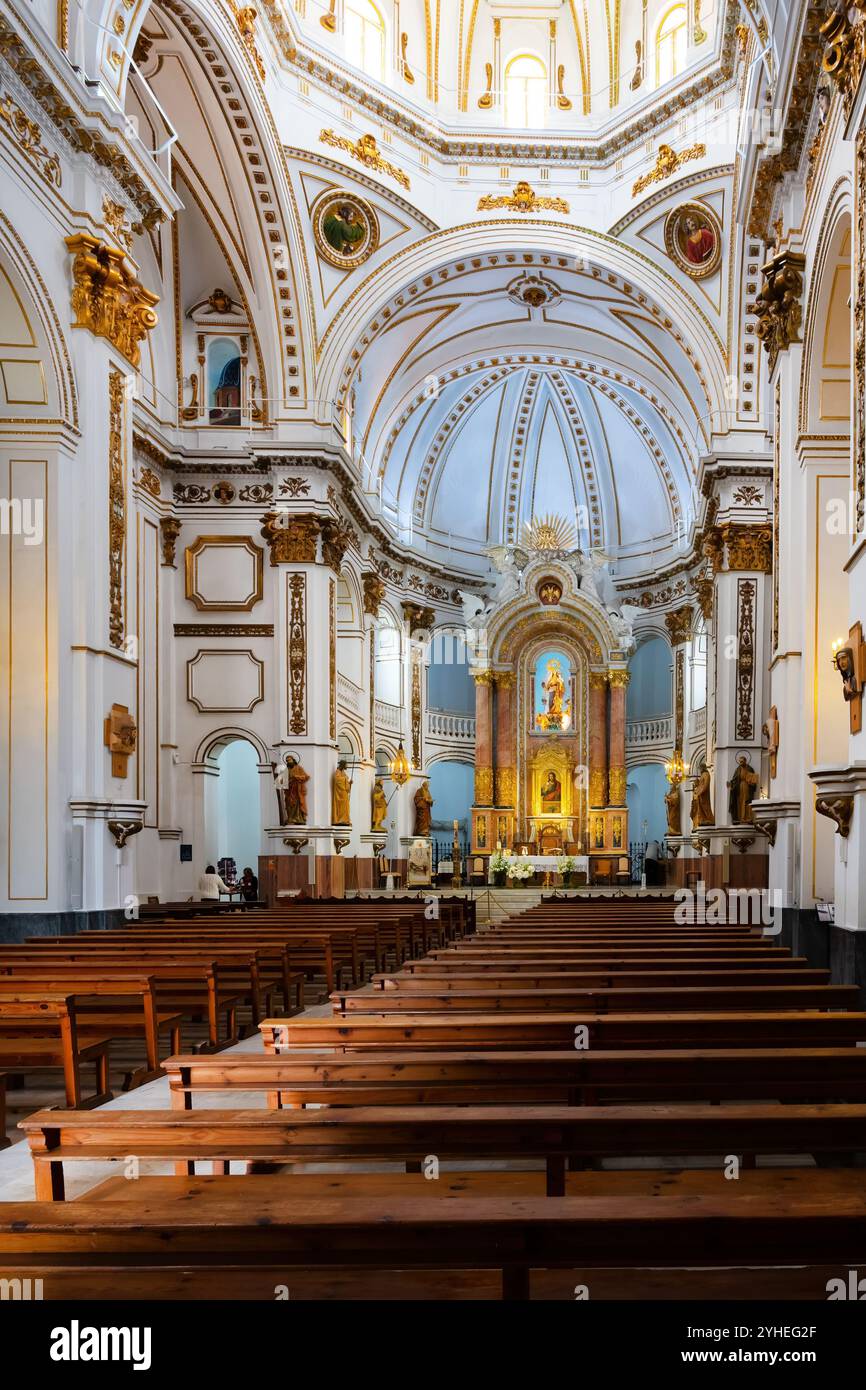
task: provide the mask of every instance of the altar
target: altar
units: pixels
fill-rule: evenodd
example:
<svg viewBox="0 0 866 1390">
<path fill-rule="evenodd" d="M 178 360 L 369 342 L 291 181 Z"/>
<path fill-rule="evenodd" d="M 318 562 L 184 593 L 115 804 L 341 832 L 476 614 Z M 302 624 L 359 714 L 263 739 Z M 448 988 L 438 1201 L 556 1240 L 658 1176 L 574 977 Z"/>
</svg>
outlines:
<svg viewBox="0 0 866 1390">
<path fill-rule="evenodd" d="M 520 854 L 514 857 L 522 864 L 531 864 L 537 876 L 543 875 L 551 878 L 558 873 L 559 856 L 545 855 Z M 588 881 L 589 869 L 589 855 L 570 856 L 574 866 L 571 872 L 586 874 Z M 492 883 L 492 870 L 488 880 Z"/>
<path fill-rule="evenodd" d="M 471 854 L 486 857 L 499 847 L 518 852 L 526 847 L 538 873 L 554 873 L 557 857 L 577 857 L 591 878 L 593 863 L 608 865 L 629 849 L 625 743 L 628 658 L 633 646 L 631 611 L 620 606 L 602 564 L 581 546 L 563 518 L 550 518 L 529 528 L 520 545 L 500 547 L 490 553 L 500 577 L 488 602 L 467 597 L 464 604 L 476 691 L 475 784 L 471 816 Z"/>
</svg>

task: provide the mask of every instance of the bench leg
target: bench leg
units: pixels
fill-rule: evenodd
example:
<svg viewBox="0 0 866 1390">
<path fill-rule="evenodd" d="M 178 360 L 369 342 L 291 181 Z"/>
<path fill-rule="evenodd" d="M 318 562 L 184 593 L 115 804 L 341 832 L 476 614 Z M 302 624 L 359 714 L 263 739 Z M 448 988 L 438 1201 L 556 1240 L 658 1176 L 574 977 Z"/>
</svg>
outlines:
<svg viewBox="0 0 866 1390">
<path fill-rule="evenodd" d="M 502 1300 L 507 1301 L 529 1301 L 530 1287 L 530 1280 L 528 1267 L 505 1266 L 502 1271 Z"/>
<path fill-rule="evenodd" d="M 564 1156 L 550 1156 L 546 1162 L 546 1192 L 549 1197 L 565 1196 L 566 1184 L 566 1161 Z"/>
<path fill-rule="evenodd" d="M 39 1201 L 65 1201 L 65 1188 L 62 1162 L 52 1162 L 46 1159 L 40 1158 L 34 1154 L 33 1160 L 35 1197 Z"/>
</svg>

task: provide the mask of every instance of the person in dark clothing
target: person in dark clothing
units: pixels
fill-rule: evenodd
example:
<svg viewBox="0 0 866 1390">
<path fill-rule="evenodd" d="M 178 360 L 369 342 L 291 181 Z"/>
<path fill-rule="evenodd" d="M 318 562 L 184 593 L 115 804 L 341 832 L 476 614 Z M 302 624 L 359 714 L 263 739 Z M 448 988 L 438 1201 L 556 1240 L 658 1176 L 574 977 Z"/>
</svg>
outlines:
<svg viewBox="0 0 866 1390">
<path fill-rule="evenodd" d="M 246 867 L 243 871 L 241 882 L 241 890 L 244 901 L 251 902 L 257 901 L 258 897 L 258 879 L 250 867 Z"/>
</svg>

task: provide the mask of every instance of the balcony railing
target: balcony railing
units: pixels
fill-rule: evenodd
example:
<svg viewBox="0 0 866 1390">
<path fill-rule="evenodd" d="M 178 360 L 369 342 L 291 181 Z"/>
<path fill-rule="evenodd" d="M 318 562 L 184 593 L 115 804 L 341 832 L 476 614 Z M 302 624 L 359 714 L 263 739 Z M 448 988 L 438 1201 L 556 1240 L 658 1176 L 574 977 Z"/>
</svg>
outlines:
<svg viewBox="0 0 866 1390">
<path fill-rule="evenodd" d="M 706 733 L 707 719 L 707 707 L 705 705 L 690 712 L 688 724 L 689 734 L 690 738 L 700 738 L 705 737 Z"/>
<path fill-rule="evenodd" d="M 400 706 L 377 700 L 376 699 L 374 709 L 376 727 L 392 733 L 400 733 L 401 727 L 401 710 Z"/>
<path fill-rule="evenodd" d="M 337 696 L 340 704 L 356 713 L 361 714 L 363 710 L 363 690 L 344 675 L 338 672 L 337 677 Z"/>
<path fill-rule="evenodd" d="M 627 721 L 626 730 L 626 741 L 627 747 L 642 747 L 671 745 L 673 737 L 673 715 L 652 718 L 631 720 Z"/>
<path fill-rule="evenodd" d="M 475 741 L 475 717 L 451 711 L 431 710 L 427 714 L 426 734 L 429 739 L 467 744 Z"/>
</svg>

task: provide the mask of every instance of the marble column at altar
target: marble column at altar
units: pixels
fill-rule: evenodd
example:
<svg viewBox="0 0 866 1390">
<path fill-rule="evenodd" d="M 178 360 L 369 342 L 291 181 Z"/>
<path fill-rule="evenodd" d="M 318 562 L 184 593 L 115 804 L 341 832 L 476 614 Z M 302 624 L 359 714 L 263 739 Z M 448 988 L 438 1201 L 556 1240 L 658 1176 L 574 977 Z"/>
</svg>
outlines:
<svg viewBox="0 0 866 1390">
<path fill-rule="evenodd" d="M 591 809 L 602 809 L 607 805 L 608 797 L 607 753 L 607 671 L 589 671 L 589 805 Z"/>
<path fill-rule="evenodd" d="M 492 696 L 493 674 L 489 669 L 474 674 L 476 701 L 475 752 L 475 791 L 474 798 L 476 806 L 489 806 L 493 804 L 493 792 Z"/>
<path fill-rule="evenodd" d="M 624 667 L 608 670 L 608 682 L 610 689 L 609 748 L 608 782 L 609 788 L 609 806 L 622 807 L 626 805 L 626 778 L 625 755 L 626 723 L 626 691 L 629 680 L 629 672 Z"/>
<path fill-rule="evenodd" d="M 472 852 L 480 854 L 489 853 L 494 843 L 493 830 L 494 779 L 493 772 L 493 733 L 492 700 L 494 675 L 490 669 L 474 672 L 476 699 L 476 718 L 474 796 L 472 812 Z"/>
<path fill-rule="evenodd" d="M 504 810 L 514 810 L 516 794 L 516 727 L 514 694 L 516 679 L 513 671 L 500 671 L 495 673 L 496 696 L 494 796 L 495 806 Z"/>
</svg>

